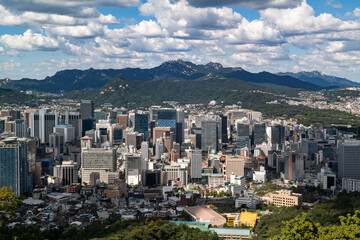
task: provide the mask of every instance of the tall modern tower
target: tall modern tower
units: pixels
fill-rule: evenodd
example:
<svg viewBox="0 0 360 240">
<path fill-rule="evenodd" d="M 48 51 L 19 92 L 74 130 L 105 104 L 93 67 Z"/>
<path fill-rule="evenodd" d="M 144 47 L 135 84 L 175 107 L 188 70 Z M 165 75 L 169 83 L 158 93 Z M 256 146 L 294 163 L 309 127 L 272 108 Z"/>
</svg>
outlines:
<svg viewBox="0 0 360 240">
<path fill-rule="evenodd" d="M 81 118 L 84 119 L 89 119 L 94 118 L 94 103 L 90 100 L 83 100 L 81 103 L 80 108 Z"/>
<path fill-rule="evenodd" d="M 15 136 L 22 138 L 27 136 L 27 121 L 24 119 L 16 119 L 15 122 Z"/>
<path fill-rule="evenodd" d="M 31 113 L 31 137 L 37 137 L 40 139 L 41 143 L 47 142 L 48 144 L 49 140 L 49 136 L 53 131 L 53 127 L 54 127 L 59 124 L 58 123 L 59 115 L 57 112 L 53 113 L 48 113 L 46 109 L 40 109 L 38 113 L 34 112 Z"/>
<path fill-rule="evenodd" d="M 9 138 L 0 142 L 0 187 L 5 186 L 9 187 L 12 186 L 15 194 L 19 196 L 29 190 L 29 186 L 28 179 L 29 178 L 28 171 L 29 171 L 27 153 L 27 146 L 26 142 L 19 141 L 15 138 Z"/>
<path fill-rule="evenodd" d="M 221 143 L 226 143 L 228 142 L 227 127 L 227 116 L 223 115 L 220 115 L 219 128 L 219 135 L 221 136 L 219 136 L 221 140 Z"/>
<path fill-rule="evenodd" d="M 201 146 L 203 151 L 212 150 L 218 151 L 218 123 L 215 121 L 202 121 L 201 124 Z"/>
<path fill-rule="evenodd" d="M 82 135 L 82 118 L 80 112 L 73 112 L 65 111 L 60 114 L 59 124 L 64 125 L 72 125 L 75 129 L 75 133 L 74 137 L 77 139 L 79 139 Z"/>
<path fill-rule="evenodd" d="M 262 144 L 262 143 L 267 141 L 266 134 L 266 124 L 264 123 L 260 123 L 262 124 L 254 124 L 253 131 L 253 135 L 252 133 L 254 145 L 257 145 Z"/>
<path fill-rule="evenodd" d="M 193 182 L 197 182 L 201 181 L 202 175 L 202 155 L 201 150 L 195 149 L 197 150 L 192 150 L 190 153 L 190 173 L 191 181 Z"/>
<path fill-rule="evenodd" d="M 148 118 L 147 116 L 143 114 L 139 114 L 135 113 L 134 120 L 134 131 L 145 134 L 144 135 L 144 139 L 147 140 L 148 136 Z"/>
<path fill-rule="evenodd" d="M 180 108 L 176 110 L 176 124 L 175 141 L 181 145 L 184 140 L 184 110 Z"/>
<path fill-rule="evenodd" d="M 356 141 L 350 140 L 340 144 L 338 151 L 338 175 L 339 179 L 346 178 L 356 179 L 360 179 L 360 141 Z"/>
</svg>

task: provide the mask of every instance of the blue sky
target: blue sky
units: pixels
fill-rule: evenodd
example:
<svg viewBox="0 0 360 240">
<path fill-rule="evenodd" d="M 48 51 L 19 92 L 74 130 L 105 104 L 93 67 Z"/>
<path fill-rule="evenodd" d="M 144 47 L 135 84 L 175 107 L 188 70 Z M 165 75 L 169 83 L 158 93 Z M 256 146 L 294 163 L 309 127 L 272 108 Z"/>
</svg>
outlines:
<svg viewBox="0 0 360 240">
<path fill-rule="evenodd" d="M 203 64 L 211 61 L 220 63 L 225 66 L 240 67 L 252 72 L 266 71 L 275 72 L 293 71 L 291 72 L 318 70 L 330 75 L 345 77 L 360 83 L 360 8 L 357 1 L 349 0 L 171 0 L 48 0 L 0 0 L 0 79 L 7 77 L 12 79 L 29 78 L 42 79 L 64 69 L 111 68 L 138 67 L 147 68 L 156 66 L 167 60 L 181 59 Z"/>
</svg>

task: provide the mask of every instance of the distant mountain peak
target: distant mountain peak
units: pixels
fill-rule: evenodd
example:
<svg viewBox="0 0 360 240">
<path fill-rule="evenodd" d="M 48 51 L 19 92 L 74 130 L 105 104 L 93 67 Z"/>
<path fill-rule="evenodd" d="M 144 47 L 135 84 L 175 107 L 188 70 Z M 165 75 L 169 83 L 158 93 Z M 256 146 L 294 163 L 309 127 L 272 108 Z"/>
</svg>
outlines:
<svg viewBox="0 0 360 240">
<path fill-rule="evenodd" d="M 212 67 L 218 70 L 219 69 L 223 68 L 223 67 L 220 63 L 214 62 L 210 62 L 205 65 L 211 67 Z"/>
<path fill-rule="evenodd" d="M 304 81 L 308 82 L 324 87 L 331 87 L 336 86 L 343 87 L 352 86 L 359 87 L 360 83 L 349 80 L 348 79 L 334 76 L 327 75 L 322 72 L 317 70 L 312 70 L 314 71 L 302 71 L 297 73 L 287 72 L 282 73 L 278 73 L 278 75 L 286 75 L 294 77 Z"/>
<path fill-rule="evenodd" d="M 325 74 L 323 72 L 315 70 L 314 70 L 311 72 L 315 75 L 319 75 L 324 76 Z"/>
<path fill-rule="evenodd" d="M 301 71 L 300 73 L 308 75 L 319 76 L 324 76 L 326 75 L 322 72 L 317 70 L 312 70 L 314 71 Z"/>
</svg>

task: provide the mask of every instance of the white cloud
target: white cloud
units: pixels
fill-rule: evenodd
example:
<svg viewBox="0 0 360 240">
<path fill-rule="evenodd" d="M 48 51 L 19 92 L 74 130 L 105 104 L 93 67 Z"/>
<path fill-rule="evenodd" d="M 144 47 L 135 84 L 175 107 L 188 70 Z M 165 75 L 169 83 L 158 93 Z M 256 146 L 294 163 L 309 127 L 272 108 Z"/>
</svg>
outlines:
<svg viewBox="0 0 360 240">
<path fill-rule="evenodd" d="M 48 37 L 45 36 L 39 33 L 33 33 L 32 30 L 28 30 L 22 35 L 11 35 L 5 34 L 0 36 L 0 43 L 4 46 L 8 48 L 18 50 L 32 51 L 36 50 L 49 51 L 59 50 L 59 42 L 55 39 Z"/>
<path fill-rule="evenodd" d="M 351 17 L 360 17 L 360 8 L 356 8 L 352 11 L 354 12 L 348 12 L 347 11 L 346 16 Z"/>
<path fill-rule="evenodd" d="M 5 6 L 0 5 L 0 25 L 17 26 L 23 24 L 23 20 L 18 16 L 14 15 L 8 10 L 4 7 Z"/>
<path fill-rule="evenodd" d="M 356 51 L 360 51 L 360 42 L 358 41 L 336 41 L 334 42 L 330 42 L 327 48 L 326 47 L 326 51 L 331 52 L 343 52 Z"/>
<path fill-rule="evenodd" d="M 222 7 L 224 8 L 196 8 L 190 5 L 184 0 L 180 0 L 176 2 L 171 2 L 168 0 L 150 0 L 139 8 L 142 14 L 147 15 L 153 15 L 161 26 L 167 29 L 169 32 L 174 33 L 180 30 L 191 29 L 198 32 L 200 30 L 228 29 L 231 28 L 243 19 L 243 18 L 240 14 L 235 12 L 230 8 Z"/>
<path fill-rule="evenodd" d="M 360 17 L 360 8 L 356 8 L 353 12 L 353 15 L 356 17 Z"/>
<path fill-rule="evenodd" d="M 19 62 L 15 62 L 14 60 L 8 60 L 10 61 L 0 62 L 0 70 L 2 73 L 2 77 L 6 77 L 7 76 L 3 74 L 7 74 L 7 72 L 12 71 L 21 66 Z"/>
<path fill-rule="evenodd" d="M 290 8 L 295 7 L 300 4 L 301 0 L 220 0 L 222 1 L 216 0 L 188 0 L 189 3 L 194 6 L 199 7 L 208 7 L 225 6 L 229 6 L 229 5 L 245 7 L 255 9 L 277 8 Z"/>
<path fill-rule="evenodd" d="M 155 21 L 151 20 L 147 21 L 142 21 L 138 24 L 131 26 L 128 27 L 129 29 L 141 36 L 152 37 L 159 37 L 164 36 L 166 35 L 166 31 L 159 26 Z"/>
<path fill-rule="evenodd" d="M 31 27 L 38 26 L 36 27 L 45 26 L 51 26 L 56 25 L 60 26 L 77 25 L 82 25 L 86 24 L 90 22 L 96 22 L 102 24 L 116 24 L 120 22 L 111 14 L 105 15 L 101 14 L 95 9 L 96 13 L 94 18 L 79 18 L 71 16 L 65 15 L 55 14 L 43 13 L 28 11 L 21 13 L 15 13 L 8 10 L 4 6 L 0 5 L 0 14 L 1 16 L 0 21 L 0 25 L 17 26 Z"/>
<path fill-rule="evenodd" d="M 140 0 L 89 0 L 85 1 L 81 0 L 61 0 L 63 1 L 55 0 L 0 0 L 0 4 L 8 8 L 13 9 L 17 11 L 21 11 L 25 12 L 27 11 L 43 13 L 53 13 L 62 15 L 66 15 L 80 17 L 98 17 L 98 11 L 94 8 L 99 7 L 117 7 L 124 8 L 132 6 L 137 6 L 141 4 Z"/>
<path fill-rule="evenodd" d="M 190 46 L 186 41 L 182 39 L 168 38 L 139 38 L 137 39 L 132 39 L 128 40 L 131 42 L 130 48 L 135 51 L 138 52 L 163 53 L 172 52 L 185 52 L 190 50 Z"/>
<path fill-rule="evenodd" d="M 335 31 L 339 31 L 356 30 L 360 29 L 360 23 L 353 21 L 343 21 L 327 13 L 323 13 L 318 16 L 315 16 L 315 13 L 312 7 L 307 4 L 305 0 L 301 4 L 301 5 L 295 8 L 291 9 L 266 9 L 260 11 L 261 18 L 267 20 L 278 27 L 284 34 L 291 35 L 301 35 L 313 33 L 322 33 Z"/>
<path fill-rule="evenodd" d="M 46 32 L 51 35 L 60 36 L 66 36 L 76 38 L 92 38 L 98 36 L 103 35 L 105 27 L 106 26 L 96 23 L 90 23 L 87 25 L 67 26 L 60 26 L 50 27 L 46 28 Z"/>
<path fill-rule="evenodd" d="M 327 3 L 327 5 L 329 5 L 333 7 L 334 8 L 342 8 L 342 4 L 341 4 L 338 2 L 334 0 L 328 0 Z"/>
<path fill-rule="evenodd" d="M 275 28 L 264 21 L 255 20 L 251 22 L 245 20 L 238 24 L 237 29 L 228 30 L 225 39 L 227 43 L 232 44 L 244 44 L 253 43 L 273 45 L 276 44 L 283 43 L 286 41 L 277 28 Z"/>
</svg>

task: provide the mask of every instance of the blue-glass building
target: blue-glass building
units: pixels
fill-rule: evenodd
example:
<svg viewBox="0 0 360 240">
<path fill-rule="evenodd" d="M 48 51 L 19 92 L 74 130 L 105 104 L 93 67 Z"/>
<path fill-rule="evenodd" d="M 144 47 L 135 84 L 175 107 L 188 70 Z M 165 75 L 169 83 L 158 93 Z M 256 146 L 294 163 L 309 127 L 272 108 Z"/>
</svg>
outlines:
<svg viewBox="0 0 360 240">
<path fill-rule="evenodd" d="M 148 117 L 146 115 L 142 114 L 137 114 L 136 112 L 134 122 L 134 131 L 145 134 L 144 135 L 144 139 L 147 140 L 148 138 Z"/>
<path fill-rule="evenodd" d="M 0 187 L 6 186 L 8 187 L 12 186 L 16 196 L 19 196 L 30 189 L 28 189 L 29 185 L 28 181 L 28 172 L 27 147 L 27 143 L 24 141 L 19 141 L 15 138 L 4 139 L 0 144 Z"/>
</svg>

